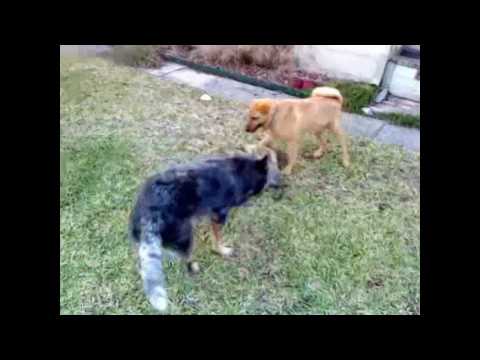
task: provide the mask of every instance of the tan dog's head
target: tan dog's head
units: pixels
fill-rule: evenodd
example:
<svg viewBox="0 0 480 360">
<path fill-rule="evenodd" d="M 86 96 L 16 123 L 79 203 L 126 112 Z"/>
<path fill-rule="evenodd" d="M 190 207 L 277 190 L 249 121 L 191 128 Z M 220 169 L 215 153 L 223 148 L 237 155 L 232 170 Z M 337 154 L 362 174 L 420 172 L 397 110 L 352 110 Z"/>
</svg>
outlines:
<svg viewBox="0 0 480 360">
<path fill-rule="evenodd" d="M 261 127 L 265 127 L 270 119 L 270 114 L 273 104 L 273 100 L 267 99 L 260 99 L 258 100 L 253 100 L 250 105 L 247 125 L 245 130 L 252 133 Z"/>
</svg>

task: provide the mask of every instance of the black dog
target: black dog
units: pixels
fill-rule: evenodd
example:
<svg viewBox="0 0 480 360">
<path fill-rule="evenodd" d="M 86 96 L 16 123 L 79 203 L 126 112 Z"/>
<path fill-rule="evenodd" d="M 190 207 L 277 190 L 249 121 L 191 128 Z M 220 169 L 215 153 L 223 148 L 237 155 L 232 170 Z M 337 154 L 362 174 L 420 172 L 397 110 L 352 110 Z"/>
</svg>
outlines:
<svg viewBox="0 0 480 360">
<path fill-rule="evenodd" d="M 153 306 L 160 311 L 166 310 L 167 302 L 162 265 L 162 252 L 163 248 L 172 250 L 186 259 L 189 270 L 195 272 L 199 270 L 198 264 L 192 261 L 192 253 L 194 248 L 193 227 L 192 219 L 201 216 L 207 216 L 211 218 L 215 242 L 214 250 L 224 256 L 232 254 L 232 249 L 224 246 L 220 230 L 221 226 L 225 224 L 230 208 L 242 205 L 251 197 L 259 193 L 268 186 L 278 187 L 280 179 L 276 159 L 268 155 L 261 159 L 245 156 L 211 158 L 189 165 L 175 167 L 148 179 L 140 192 L 130 219 L 129 232 L 138 249 L 140 264 L 140 271 L 146 295 Z"/>
</svg>

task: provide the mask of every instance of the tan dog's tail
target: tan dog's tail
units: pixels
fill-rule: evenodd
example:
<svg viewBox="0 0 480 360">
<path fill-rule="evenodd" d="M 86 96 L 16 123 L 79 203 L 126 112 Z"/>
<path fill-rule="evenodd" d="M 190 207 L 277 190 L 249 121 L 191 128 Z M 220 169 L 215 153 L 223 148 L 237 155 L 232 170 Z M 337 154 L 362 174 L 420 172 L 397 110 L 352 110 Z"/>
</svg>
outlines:
<svg viewBox="0 0 480 360">
<path fill-rule="evenodd" d="M 317 87 L 312 91 L 311 96 L 312 97 L 324 97 L 337 99 L 342 105 L 343 102 L 343 98 L 341 94 L 337 89 L 329 87 Z"/>
</svg>

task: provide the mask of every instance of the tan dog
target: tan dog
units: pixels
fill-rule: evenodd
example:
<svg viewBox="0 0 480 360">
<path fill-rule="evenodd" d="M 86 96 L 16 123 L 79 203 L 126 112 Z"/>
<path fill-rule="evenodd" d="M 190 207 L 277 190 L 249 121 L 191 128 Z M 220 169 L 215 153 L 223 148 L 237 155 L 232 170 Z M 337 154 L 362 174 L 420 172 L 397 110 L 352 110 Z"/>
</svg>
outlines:
<svg viewBox="0 0 480 360">
<path fill-rule="evenodd" d="M 349 167 L 350 161 L 346 136 L 340 125 L 343 98 L 337 89 L 326 87 L 320 87 L 313 90 L 311 98 L 305 99 L 280 100 L 266 99 L 253 100 L 250 106 L 249 115 L 246 131 L 253 133 L 262 128 L 265 133 L 264 138 L 259 142 L 258 147 L 270 147 L 274 140 L 286 141 L 288 146 L 288 163 L 283 172 L 289 176 L 296 161 L 302 136 L 306 131 L 315 134 L 319 141 L 319 146 L 313 156 L 319 159 L 327 149 L 327 143 L 324 137 L 325 130 L 329 130 L 335 134 L 342 148 L 342 162 L 345 167 Z"/>
</svg>

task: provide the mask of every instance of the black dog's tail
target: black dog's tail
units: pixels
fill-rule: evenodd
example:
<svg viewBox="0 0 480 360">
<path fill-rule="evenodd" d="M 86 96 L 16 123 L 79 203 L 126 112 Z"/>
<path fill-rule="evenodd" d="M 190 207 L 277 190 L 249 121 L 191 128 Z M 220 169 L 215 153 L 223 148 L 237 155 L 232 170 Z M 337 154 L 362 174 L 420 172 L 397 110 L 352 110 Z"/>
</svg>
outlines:
<svg viewBox="0 0 480 360">
<path fill-rule="evenodd" d="M 146 295 L 153 307 L 162 312 L 166 310 L 168 303 L 167 294 L 165 289 L 165 285 L 162 261 L 163 254 L 162 251 L 162 242 L 158 231 L 155 231 L 153 224 L 150 221 L 146 224 L 142 224 L 140 231 L 138 251 L 140 264 L 140 272 L 143 282 L 144 290 Z"/>
</svg>

